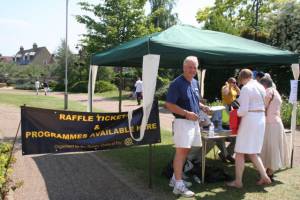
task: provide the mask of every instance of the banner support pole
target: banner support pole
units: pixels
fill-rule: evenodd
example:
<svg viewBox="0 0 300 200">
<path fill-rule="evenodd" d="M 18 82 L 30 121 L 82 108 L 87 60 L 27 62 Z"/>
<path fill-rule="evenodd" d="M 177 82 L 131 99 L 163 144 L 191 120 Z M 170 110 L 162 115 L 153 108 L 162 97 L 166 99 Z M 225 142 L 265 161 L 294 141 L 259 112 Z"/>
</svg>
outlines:
<svg viewBox="0 0 300 200">
<path fill-rule="evenodd" d="M 297 114 L 297 100 L 296 98 L 296 102 L 291 102 L 293 107 L 292 106 L 291 123 L 291 146 L 292 144 L 291 151 L 291 166 L 289 167 L 293 168 L 293 164 L 294 150 L 294 146 L 296 134 Z M 296 64 L 292 64 L 291 67 L 293 74 L 294 80 L 298 80 L 299 78 L 299 63 L 294 63 Z"/>
<path fill-rule="evenodd" d="M 149 167 L 148 165 L 149 169 L 149 188 L 152 189 L 152 144 L 149 144 Z"/>
</svg>

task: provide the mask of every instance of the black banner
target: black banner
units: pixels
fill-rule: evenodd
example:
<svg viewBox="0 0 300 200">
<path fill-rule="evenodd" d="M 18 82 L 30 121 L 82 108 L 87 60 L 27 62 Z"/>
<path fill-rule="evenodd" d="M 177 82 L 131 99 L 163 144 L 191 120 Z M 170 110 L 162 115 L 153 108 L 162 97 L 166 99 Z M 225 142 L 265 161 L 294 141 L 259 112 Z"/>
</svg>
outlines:
<svg viewBox="0 0 300 200">
<path fill-rule="evenodd" d="M 143 140 L 139 142 L 134 141 L 131 137 L 129 132 L 127 112 L 115 113 L 98 113 L 78 112 L 55 110 L 37 108 L 22 106 L 21 111 L 22 149 L 23 155 L 46 153 L 56 153 L 82 151 L 101 150 L 136 145 L 160 143 L 161 139 L 158 106 L 157 100 L 153 104 Z M 143 114 L 143 108 L 138 109 L 133 111 L 131 126 L 134 137 L 137 138 L 140 133 L 140 126 Z"/>
</svg>

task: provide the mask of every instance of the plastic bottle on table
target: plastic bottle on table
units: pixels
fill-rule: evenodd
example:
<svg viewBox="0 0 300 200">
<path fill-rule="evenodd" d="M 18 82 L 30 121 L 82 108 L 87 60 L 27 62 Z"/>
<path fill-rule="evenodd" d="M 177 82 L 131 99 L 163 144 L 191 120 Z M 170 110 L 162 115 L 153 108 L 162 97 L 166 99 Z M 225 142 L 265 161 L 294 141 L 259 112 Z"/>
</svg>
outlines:
<svg viewBox="0 0 300 200">
<path fill-rule="evenodd" d="M 209 127 L 208 135 L 209 137 L 213 137 L 214 135 L 214 125 L 212 122 Z"/>
</svg>

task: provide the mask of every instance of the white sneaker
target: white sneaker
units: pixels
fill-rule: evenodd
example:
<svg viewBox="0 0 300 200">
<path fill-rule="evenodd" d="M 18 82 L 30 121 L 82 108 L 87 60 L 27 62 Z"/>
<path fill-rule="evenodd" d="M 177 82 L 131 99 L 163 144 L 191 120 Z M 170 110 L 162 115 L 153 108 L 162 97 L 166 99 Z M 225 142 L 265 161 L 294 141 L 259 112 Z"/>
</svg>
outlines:
<svg viewBox="0 0 300 200">
<path fill-rule="evenodd" d="M 191 197 L 195 196 L 195 193 L 191 191 L 188 189 L 187 188 L 184 184 L 178 184 L 180 185 L 176 185 L 173 190 L 173 193 L 176 195 L 182 195 L 184 197 Z"/>
<path fill-rule="evenodd" d="M 170 187 L 175 187 L 176 181 L 175 179 L 171 178 L 169 184 Z M 192 185 L 192 183 L 187 181 L 182 180 L 184 181 L 183 182 L 186 188 L 187 187 L 191 187 Z"/>
</svg>

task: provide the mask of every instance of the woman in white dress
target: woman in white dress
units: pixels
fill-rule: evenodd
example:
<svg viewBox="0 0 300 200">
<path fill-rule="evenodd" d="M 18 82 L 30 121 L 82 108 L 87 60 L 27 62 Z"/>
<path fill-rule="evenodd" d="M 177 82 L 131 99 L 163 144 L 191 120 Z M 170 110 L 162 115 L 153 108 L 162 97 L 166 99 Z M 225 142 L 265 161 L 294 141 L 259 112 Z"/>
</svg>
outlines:
<svg viewBox="0 0 300 200">
<path fill-rule="evenodd" d="M 266 128 L 265 132 L 264 141 L 261 153 L 261 157 L 264 165 L 266 167 L 267 173 L 272 180 L 273 174 L 276 170 L 287 167 L 289 165 L 290 157 L 290 152 L 288 147 L 286 133 L 285 135 L 283 124 L 280 115 L 280 109 L 282 102 L 281 97 L 277 90 L 273 86 L 273 81 L 269 78 L 261 78 L 260 82 L 266 89 L 267 94 L 265 99 L 266 103 Z"/>
<path fill-rule="evenodd" d="M 262 185 L 272 183 L 266 172 L 262 162 L 258 155 L 261 151 L 263 143 L 265 128 L 265 112 L 264 100 L 266 92 L 262 85 L 255 80 L 252 79 L 252 71 L 248 69 L 244 69 L 240 71 L 238 79 L 239 79 L 239 83 L 243 85 L 238 100 L 240 104 L 240 108 L 238 110 L 238 115 L 241 119 L 236 140 L 235 153 L 236 151 L 235 162 L 235 180 L 226 184 L 232 187 L 239 188 L 243 187 L 242 179 L 244 170 L 245 158 L 246 153 L 260 174 L 260 179 L 257 183 L 257 185 Z"/>
</svg>

